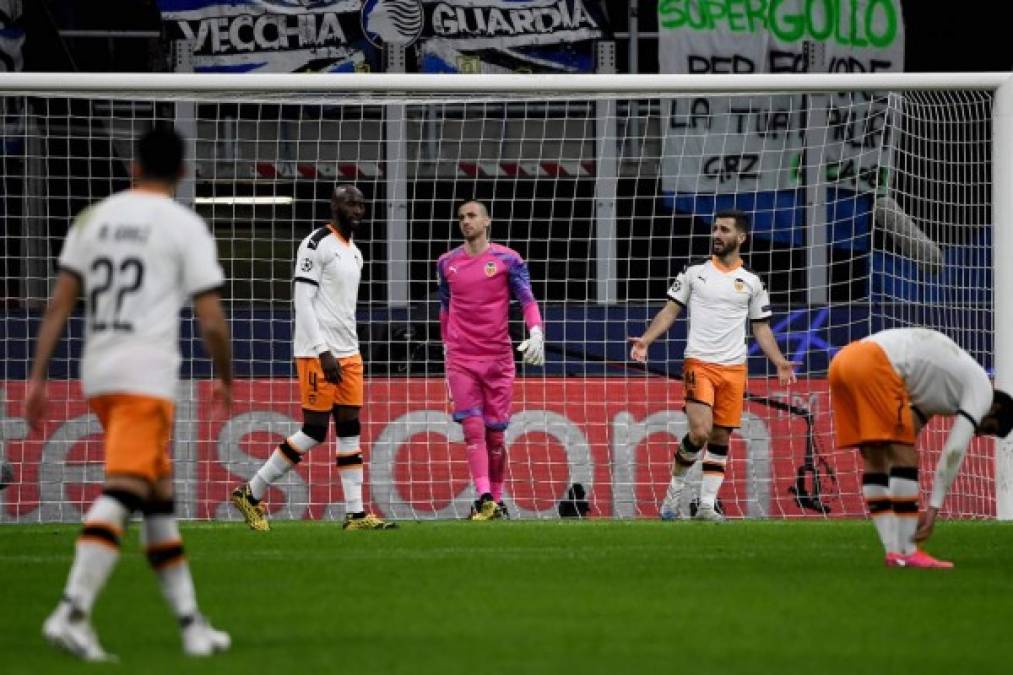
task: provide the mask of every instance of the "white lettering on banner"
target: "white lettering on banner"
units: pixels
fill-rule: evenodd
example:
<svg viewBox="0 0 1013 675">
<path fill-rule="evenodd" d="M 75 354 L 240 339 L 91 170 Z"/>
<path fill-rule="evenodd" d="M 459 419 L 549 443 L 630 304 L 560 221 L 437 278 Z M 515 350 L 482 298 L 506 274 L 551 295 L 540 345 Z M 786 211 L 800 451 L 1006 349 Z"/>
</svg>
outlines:
<svg viewBox="0 0 1013 675">
<path fill-rule="evenodd" d="M 533 518 L 558 517 L 557 501 L 565 496 L 565 490 L 571 483 L 582 483 L 590 499 L 593 492 L 593 472 L 594 464 L 589 443 L 579 426 L 563 415 L 549 411 L 527 410 L 513 416 L 505 434 L 505 441 L 509 458 L 509 447 L 516 440 L 527 433 L 540 432 L 556 439 L 562 446 L 567 456 L 568 476 L 563 493 L 556 496 L 553 504 L 540 512 L 521 508 L 514 503 L 512 507 L 517 516 L 523 518 Z"/>
<path fill-rule="evenodd" d="M 525 490 L 523 500 L 504 495 L 516 517 L 556 518 L 558 503 L 571 483 L 582 483 L 601 514 L 623 518 L 653 514 L 667 477 L 652 474 L 657 484 L 644 484 L 648 457 L 664 456 L 666 466 L 672 449 L 687 429 L 685 414 L 673 408 L 679 397 L 677 386 L 666 382 L 633 385 L 618 382 L 603 386 L 596 378 L 585 382 L 549 379 L 544 383 L 525 381 L 520 399 L 533 407 L 515 413 L 505 435 L 515 488 Z M 373 396 L 383 399 L 398 391 L 414 404 L 385 414 L 379 406 L 364 430 L 369 502 L 381 515 L 407 519 L 459 518 L 467 514 L 474 495 L 467 474 L 461 426 L 441 409 L 442 382 L 405 378 L 394 381 L 378 380 L 372 385 Z M 230 488 L 253 475 L 279 440 L 297 428 L 298 407 L 277 395 L 285 381 L 268 381 L 245 385 L 238 395 L 249 407 L 222 421 L 209 411 L 211 388 L 201 381 L 183 381 L 178 388 L 173 450 L 177 514 L 183 518 L 237 519 L 227 503 Z M 63 415 L 46 426 L 45 436 L 32 433 L 22 419 L 11 416 L 9 402 L 0 413 L 1 455 L 14 462 L 18 483 L 3 493 L 2 519 L 19 522 L 77 522 L 104 480 L 103 439 L 97 418 L 89 413 L 77 384 L 51 383 L 54 415 Z M 752 415 L 747 407 L 739 435 L 746 447 L 745 457 L 734 456 L 732 514 L 750 517 L 767 517 L 775 494 L 785 494 L 787 487 L 773 489 L 772 480 L 793 481 L 800 453 L 798 416 L 757 409 Z M 339 518 L 344 514 L 342 496 L 328 478 L 334 472 L 329 454 L 323 445 L 281 483 L 271 512 L 276 519 Z M 778 397 L 814 411 L 826 396 L 825 383 L 807 395 Z M 631 401 L 645 399 L 662 404 L 650 414 L 631 412 Z M 27 382 L 6 383 L 14 400 L 22 399 Z M 777 430 L 777 471 L 773 454 L 773 430 Z M 251 451 L 252 434 L 262 434 Z M 561 449 L 566 459 L 551 460 Z M 689 481 L 698 483 L 696 468 Z M 527 458 L 519 454 L 523 448 L 532 454 Z"/>
<path fill-rule="evenodd" d="M 671 435 L 673 452 L 680 440 L 688 431 L 687 417 L 683 411 L 660 411 L 638 422 L 634 416 L 626 412 L 619 413 L 613 420 L 612 448 L 613 468 L 612 475 L 613 513 L 616 518 L 633 518 L 644 514 L 637 507 L 636 482 L 637 449 L 648 436 L 659 433 Z M 744 411 L 741 426 L 735 433 L 745 442 L 747 456 L 744 463 L 746 470 L 746 504 L 744 515 L 750 518 L 767 518 L 770 510 L 772 471 L 770 452 L 771 434 L 763 419 Z M 687 514 L 692 496 L 697 494 L 702 474 L 699 461 L 686 474 L 687 489 L 683 492 L 682 512 Z"/>
<path fill-rule="evenodd" d="M 496 37 L 522 35 L 550 34 L 562 30 L 593 32 L 579 39 L 591 39 L 601 36 L 601 28 L 588 11 L 581 0 L 576 0 L 572 14 L 566 0 L 560 0 L 551 6 L 510 8 L 508 2 L 498 7 L 485 2 L 464 6 L 459 2 L 454 4 L 441 2 L 432 11 L 432 28 L 435 34 L 450 38 L 473 36 Z"/>
<path fill-rule="evenodd" d="M 374 441 L 370 454 L 369 478 L 372 501 L 390 518 L 459 518 L 468 513 L 474 496 L 470 483 L 465 485 L 447 506 L 431 512 L 425 512 L 404 498 L 396 486 L 394 470 L 398 450 L 416 434 L 433 433 L 446 437 L 450 443 L 460 443 L 464 440 L 460 425 L 444 412 L 428 410 L 408 413 L 389 423 Z M 590 494 L 593 484 L 593 462 L 589 443 L 578 425 L 562 415 L 548 411 L 528 410 L 513 416 L 505 434 L 508 457 L 510 445 L 525 434 L 541 432 L 557 440 L 567 455 L 568 477 L 562 494 L 556 495 L 552 505 L 541 511 L 520 508 L 514 503 L 510 504 L 515 516 L 523 518 L 557 517 L 556 501 L 562 499 L 569 484 L 580 481 Z"/>
<path fill-rule="evenodd" d="M 265 432 L 275 434 L 282 440 L 299 427 L 298 423 L 288 416 L 272 411 L 256 411 L 241 414 L 231 418 L 221 428 L 215 447 L 218 462 L 230 472 L 249 481 L 263 463 L 263 459 L 253 457 L 243 452 L 241 444 L 244 437 L 254 432 Z M 284 494 L 284 505 L 281 509 L 271 508 L 275 517 L 300 519 L 305 517 L 309 499 L 309 487 L 297 471 L 289 471 L 284 478 L 272 485 Z M 217 520 L 238 520 L 239 516 L 226 500 L 218 504 L 214 515 Z"/>
<path fill-rule="evenodd" d="M 174 415 L 173 442 L 173 480 L 175 511 L 178 518 L 189 519 L 198 517 L 197 503 L 198 499 L 198 454 L 199 442 L 197 425 L 193 422 L 197 417 L 199 406 L 197 402 L 197 383 L 191 380 L 183 380 L 178 383 Z"/>
<path fill-rule="evenodd" d="M 7 450 L 9 440 L 23 440 L 28 436 L 29 430 L 28 423 L 21 417 L 6 417 L 7 403 L 6 391 L 0 387 L 0 425 L 0 461 L 7 459 L 8 455 Z M 11 493 L 3 489 L 0 493 L 0 522 L 11 519 L 6 516 L 4 505 L 5 495 Z"/>
<path fill-rule="evenodd" d="M 207 17 L 197 20 L 177 20 L 176 24 L 183 38 L 191 43 L 195 54 L 217 56 L 243 52 L 347 46 L 348 39 L 340 23 L 339 14 L 332 12 L 295 15 L 269 14 Z"/>
<path fill-rule="evenodd" d="M 806 112 L 816 106 L 828 108 L 829 136 L 820 147 L 821 179 L 831 185 L 864 192 L 885 191 L 892 163 L 890 98 L 849 92 L 840 94 L 708 97 L 706 107 L 698 101 L 664 99 L 662 113 L 668 119 L 663 156 L 663 190 L 678 193 L 730 193 L 795 189 L 802 185 L 801 157 L 806 144 Z M 899 0 L 785 0 L 742 3 L 737 0 L 671 0 L 658 4 L 660 72 L 675 73 L 866 72 L 903 70 L 904 30 Z"/>
<path fill-rule="evenodd" d="M 747 518 L 767 518 L 770 512 L 773 475 L 771 456 L 771 435 L 767 424 L 759 417 L 747 411 L 742 414 L 742 425 L 736 432 L 745 442 L 747 453 L 745 465 L 746 475 L 746 507 L 744 511 Z"/>
<path fill-rule="evenodd" d="M 680 411 L 662 411 L 650 415 L 643 420 L 638 422 L 632 414 L 625 412 L 618 413 L 612 421 L 613 495 L 613 512 L 616 518 L 631 518 L 638 516 L 636 492 L 636 450 L 647 436 L 658 433 L 666 433 L 673 437 L 673 449 L 688 431 L 688 424 L 686 414 Z M 694 466 L 695 475 L 687 475 L 687 481 L 699 482 L 699 471 Z M 688 489 L 683 492 L 688 496 L 697 493 L 695 489 Z"/>
<path fill-rule="evenodd" d="M 469 488 L 457 494 L 449 505 L 430 513 L 420 513 L 411 503 L 405 499 L 397 488 L 394 473 L 397 451 L 415 435 L 428 433 L 442 435 L 451 443 L 461 443 L 464 439 L 461 427 L 445 412 L 430 410 L 422 410 L 407 413 L 389 422 L 375 439 L 369 454 L 369 483 L 372 502 L 378 506 L 387 517 L 398 519 L 409 519 L 422 518 L 426 519 L 459 518 L 468 513 L 472 499 Z"/>
<path fill-rule="evenodd" d="M 73 418 L 64 423 L 45 441 L 39 465 L 39 492 L 40 506 L 36 511 L 37 517 L 29 513 L 18 518 L 18 522 L 80 522 L 83 512 L 89 505 L 73 503 L 67 498 L 66 489 L 69 485 L 102 484 L 104 480 L 104 464 L 101 451 L 96 453 L 96 461 L 81 463 L 67 463 L 66 458 L 73 446 L 86 437 L 101 434 L 102 429 L 98 418 L 93 413 Z"/>
<path fill-rule="evenodd" d="M 237 51 L 253 51 L 256 46 L 252 33 L 253 17 L 248 15 L 244 15 L 235 20 L 230 27 L 229 34 L 230 41 Z M 250 33 L 250 37 L 247 41 L 241 33 L 243 28 L 249 28 L 250 30 L 245 32 Z"/>
</svg>

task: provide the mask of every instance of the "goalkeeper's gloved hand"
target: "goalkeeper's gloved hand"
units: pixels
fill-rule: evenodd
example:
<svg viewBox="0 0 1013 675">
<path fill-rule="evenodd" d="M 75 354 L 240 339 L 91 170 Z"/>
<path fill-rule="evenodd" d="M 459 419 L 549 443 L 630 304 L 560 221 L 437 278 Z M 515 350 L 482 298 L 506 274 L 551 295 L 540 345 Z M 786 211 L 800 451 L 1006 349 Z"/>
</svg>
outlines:
<svg viewBox="0 0 1013 675">
<path fill-rule="evenodd" d="M 544 365 L 545 360 L 544 353 L 544 341 L 542 329 L 536 325 L 530 331 L 529 338 L 521 343 L 517 348 L 523 355 L 523 361 L 530 365 L 540 366 Z"/>
</svg>

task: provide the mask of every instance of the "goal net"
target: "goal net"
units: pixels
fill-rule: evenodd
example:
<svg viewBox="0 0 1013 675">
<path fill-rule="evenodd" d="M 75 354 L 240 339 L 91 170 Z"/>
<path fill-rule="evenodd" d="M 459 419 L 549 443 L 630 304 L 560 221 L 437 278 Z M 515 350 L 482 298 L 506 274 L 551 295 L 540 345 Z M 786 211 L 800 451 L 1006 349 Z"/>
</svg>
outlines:
<svg viewBox="0 0 1013 675">
<path fill-rule="evenodd" d="M 948 334 L 990 371 L 993 367 L 991 90 L 635 94 L 558 92 L 425 94 L 333 92 L 209 91 L 122 92 L 22 91 L 9 86 L 0 92 L 3 131 L 0 256 L 4 293 L 1 457 L 13 468 L 14 482 L 0 494 L 0 521 L 75 521 L 101 487 L 101 431 L 76 382 L 83 335 L 80 314 L 73 317 L 50 370 L 50 420 L 39 433 L 28 430 L 21 409 L 34 337 L 55 276 L 55 261 L 72 218 L 89 204 L 129 185 L 132 140 L 153 124 L 176 125 L 189 139 L 191 173 L 177 195 L 210 223 L 228 280 L 224 291 L 235 354 L 235 406 L 223 417 L 210 407 L 210 369 L 190 313 L 183 314 L 183 370 L 173 445 L 178 508 L 183 517 L 231 519 L 228 497 L 302 421 L 291 351 L 293 258 L 300 239 L 329 218 L 328 199 L 335 183 L 355 183 L 370 204 L 359 244 L 365 258 L 357 319 L 367 375 L 362 439 L 367 461 L 366 496 L 372 510 L 392 518 L 457 518 L 466 515 L 473 497 L 462 434 L 447 408 L 435 278 L 435 259 L 461 243 L 454 210 L 463 199 L 481 199 L 491 208 L 492 238 L 525 257 L 547 327 L 547 366 L 518 366 L 512 421 L 506 433 L 509 462 L 506 502 L 515 518 L 558 518 L 561 500 L 584 497 L 592 517 L 655 517 L 670 476 L 672 453 L 687 428 L 680 377 L 686 319 L 651 347 L 646 369 L 629 362 L 627 337 L 639 335 L 665 301 L 667 287 L 686 263 L 709 255 L 713 213 L 735 206 L 753 221 L 745 263 L 766 281 L 774 309 L 771 326 L 784 353 L 799 363 L 799 383 L 783 388 L 757 346 L 751 343 L 743 426 L 735 433 L 720 501 L 728 516 L 762 518 L 862 516 L 861 475 L 858 453 L 834 449 L 826 376 L 829 358 L 848 342 L 887 327 L 925 325 Z M 338 518 L 345 512 L 331 437 L 267 494 L 273 518 Z M 945 505 L 949 517 L 995 517 L 994 443 L 978 438 Z M 949 423 L 935 420 L 921 439 L 923 485 L 927 486 Z M 522 332 L 518 311 L 511 324 L 516 343 Z"/>
</svg>

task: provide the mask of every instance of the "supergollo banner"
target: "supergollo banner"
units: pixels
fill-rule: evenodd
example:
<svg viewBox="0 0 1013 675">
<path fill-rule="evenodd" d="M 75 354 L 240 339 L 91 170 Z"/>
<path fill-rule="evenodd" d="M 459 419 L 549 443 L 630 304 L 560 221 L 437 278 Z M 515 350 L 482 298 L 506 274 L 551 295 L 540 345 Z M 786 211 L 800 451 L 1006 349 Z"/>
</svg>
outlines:
<svg viewBox="0 0 1013 675">
<path fill-rule="evenodd" d="M 547 73 L 582 73 L 595 71 L 594 41 L 607 37 L 607 24 L 599 2 L 594 0 L 425 0 L 426 31 L 420 50 L 420 70 L 427 72 L 511 73 L 516 72 Z"/>
<path fill-rule="evenodd" d="M 348 72 L 376 67 L 377 54 L 362 31 L 362 0 L 157 0 L 169 39 L 189 42 L 192 50 L 194 71 L 199 72 Z"/>
<path fill-rule="evenodd" d="M 673 73 L 881 72 L 903 70 L 904 30 L 900 0 L 752 0 L 662 0 L 658 3 L 660 72 Z M 802 152 L 807 140 L 804 128 L 811 108 L 809 98 L 799 95 L 767 96 L 702 97 L 665 101 L 666 137 L 663 190 L 677 195 L 755 193 L 792 190 L 803 186 Z M 854 92 L 813 98 L 818 105 L 828 105 L 826 129 L 810 130 L 820 137 L 808 139 L 819 146 L 820 178 L 832 187 L 868 194 L 885 188 L 889 175 L 891 136 L 886 96 Z"/>
</svg>

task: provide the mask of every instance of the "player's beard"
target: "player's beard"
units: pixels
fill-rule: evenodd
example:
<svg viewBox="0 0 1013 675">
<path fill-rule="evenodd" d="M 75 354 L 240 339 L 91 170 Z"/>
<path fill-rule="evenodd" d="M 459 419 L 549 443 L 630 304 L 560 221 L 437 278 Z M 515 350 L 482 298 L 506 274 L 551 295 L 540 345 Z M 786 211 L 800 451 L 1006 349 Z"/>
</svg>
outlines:
<svg viewBox="0 0 1013 675">
<path fill-rule="evenodd" d="M 738 245 L 736 242 L 726 243 L 723 240 L 715 239 L 712 245 L 712 253 L 719 257 L 723 257 L 735 254 L 738 249 Z"/>
<path fill-rule="evenodd" d="M 483 237 L 483 234 L 487 233 L 487 228 L 479 227 L 469 231 L 462 230 L 462 235 L 466 242 L 473 242 Z"/>
<path fill-rule="evenodd" d="M 350 217 L 346 218 L 342 217 L 339 213 L 334 213 L 334 221 L 336 226 L 343 235 L 349 239 L 358 232 L 361 225 L 361 220 L 354 219 Z"/>
</svg>

